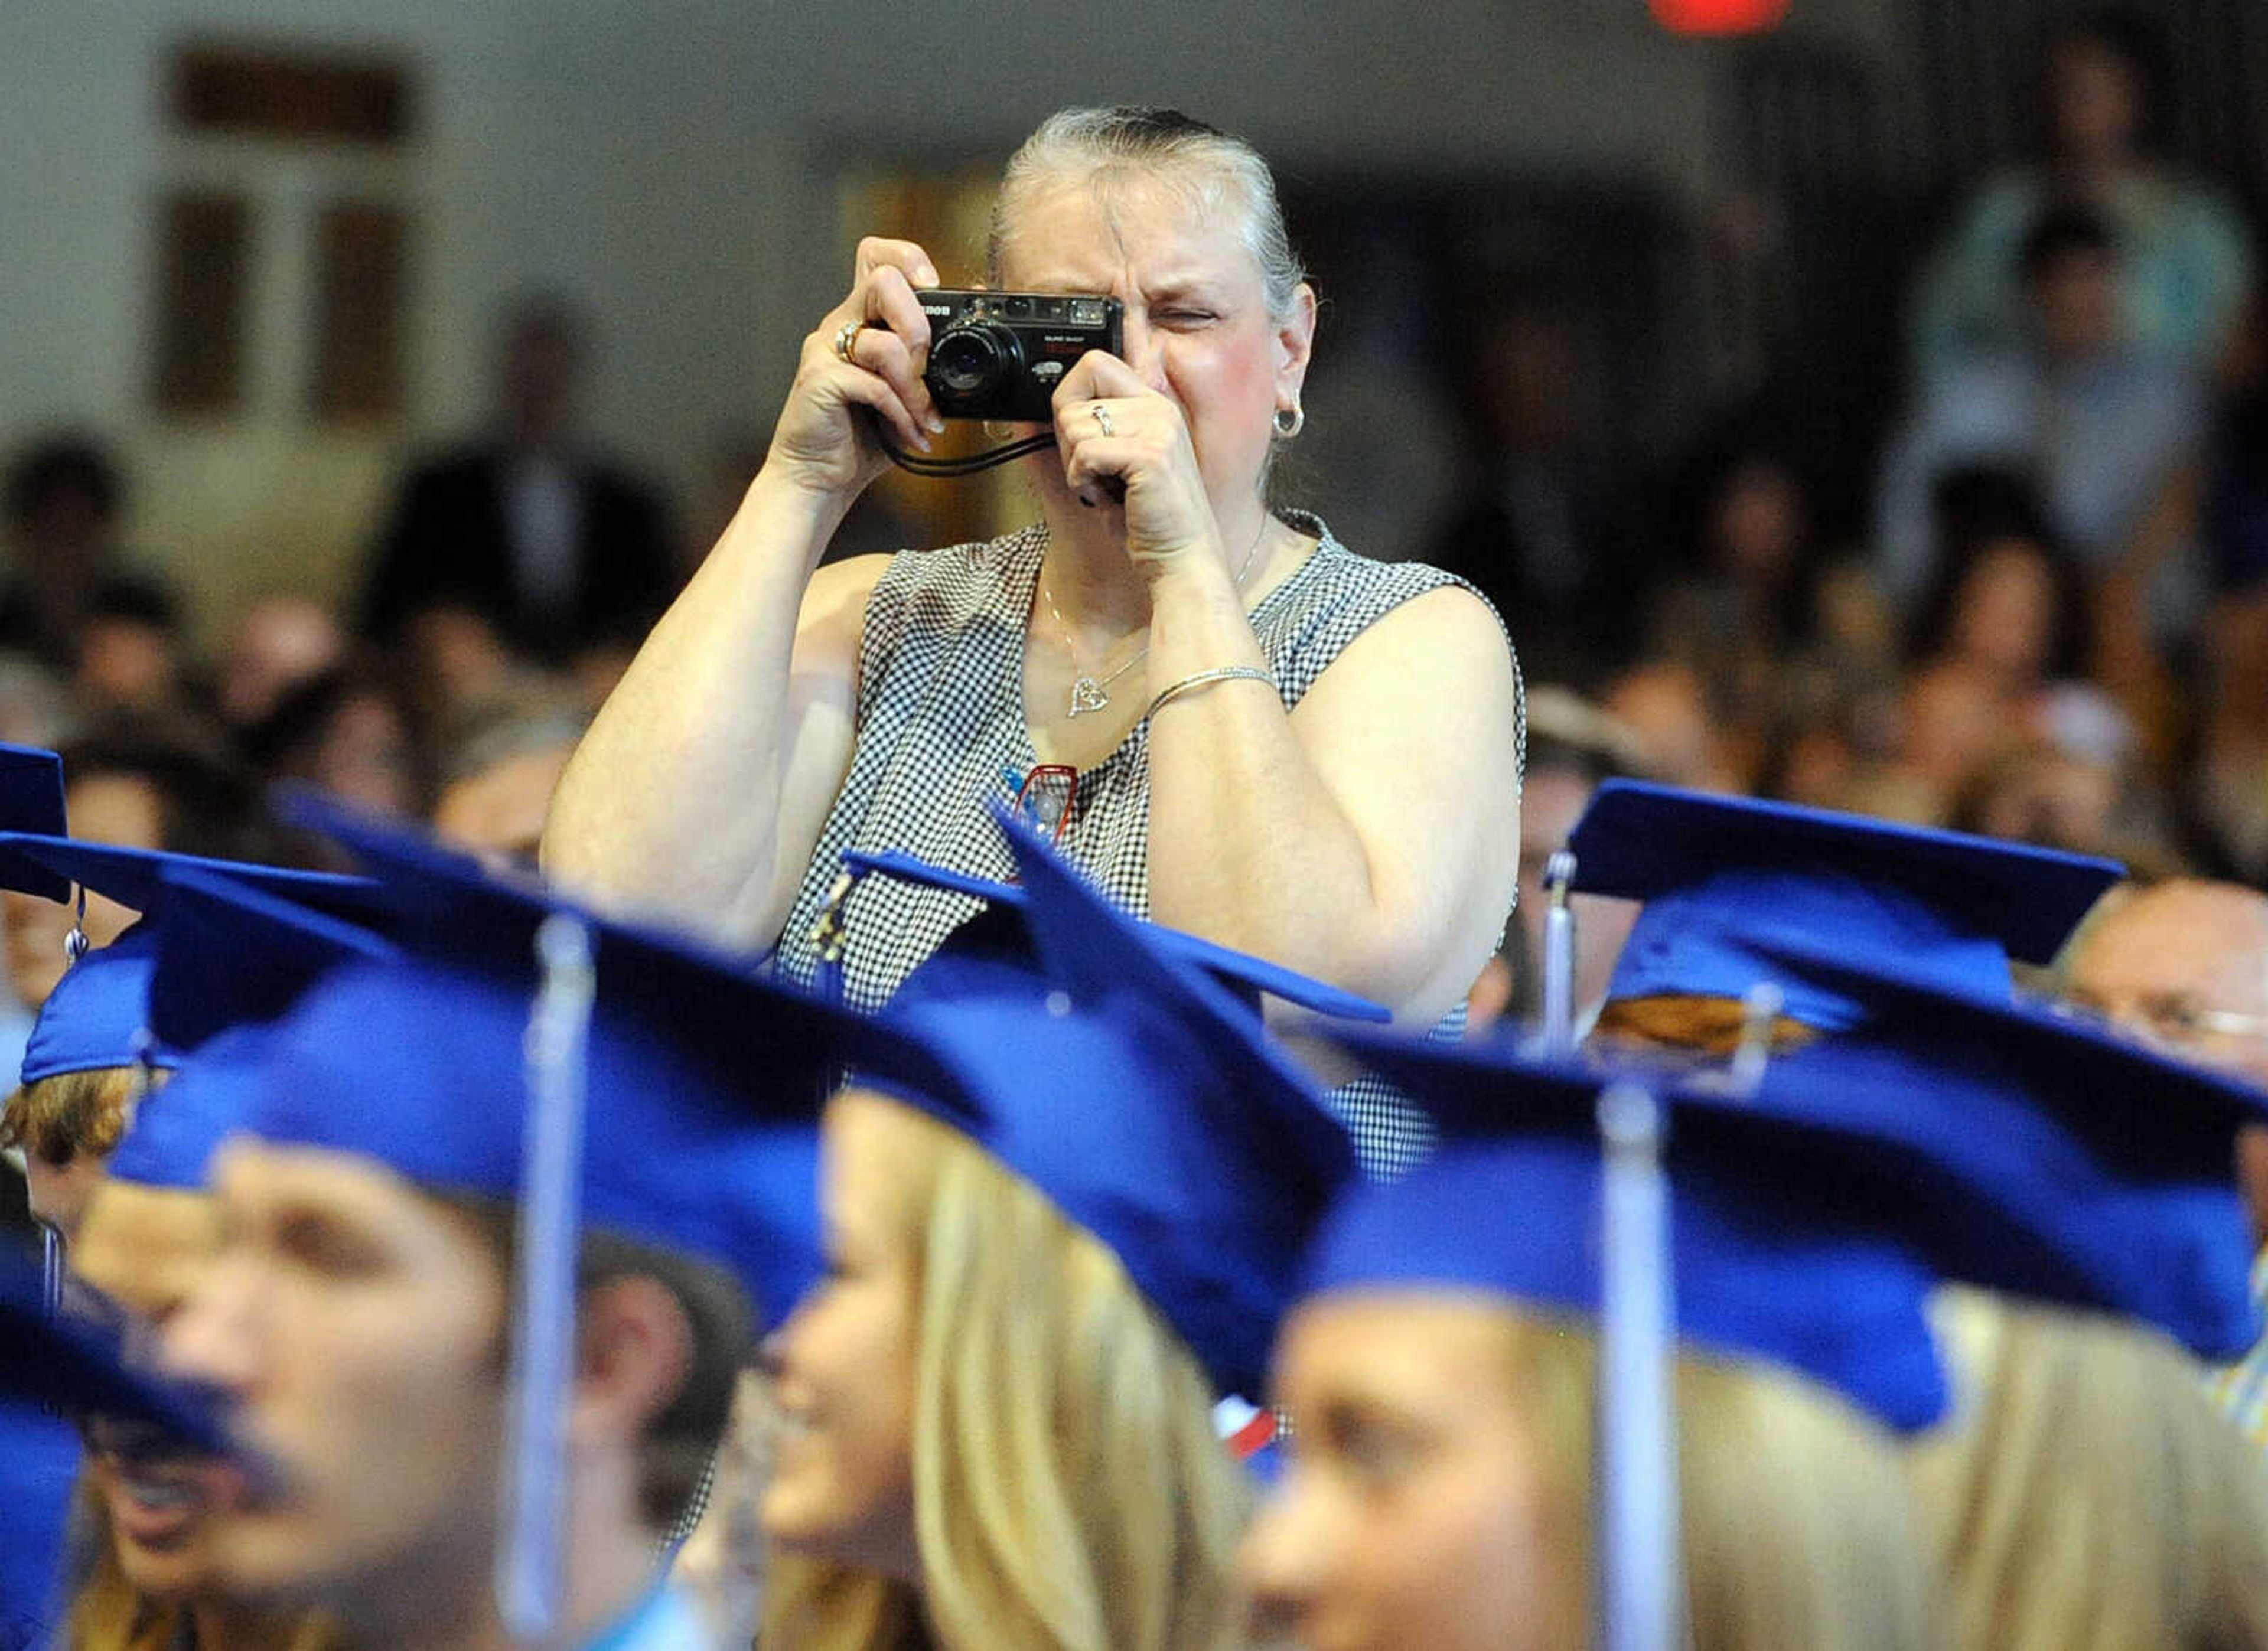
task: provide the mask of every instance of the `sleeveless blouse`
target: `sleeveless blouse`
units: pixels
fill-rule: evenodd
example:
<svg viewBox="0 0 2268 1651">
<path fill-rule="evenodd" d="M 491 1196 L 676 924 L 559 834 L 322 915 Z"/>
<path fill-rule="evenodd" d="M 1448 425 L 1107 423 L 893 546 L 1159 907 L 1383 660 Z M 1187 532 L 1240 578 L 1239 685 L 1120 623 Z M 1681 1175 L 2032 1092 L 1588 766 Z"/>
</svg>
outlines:
<svg viewBox="0 0 2268 1651">
<path fill-rule="evenodd" d="M 987 810 L 991 800 L 1012 801 L 1036 759 L 1023 705 L 1026 627 L 1049 534 L 1042 523 L 987 542 L 895 555 L 865 608 L 860 649 L 853 755 L 777 947 L 778 973 L 807 987 L 818 981 L 820 928 L 846 850 L 896 850 L 973 877 L 1012 881 L 1013 858 Z M 1346 549 L 1317 517 L 1287 510 L 1278 514 L 1321 541 L 1305 562 L 1263 598 L 1249 615 L 1288 712 L 1355 636 L 1403 602 L 1462 580 L 1421 563 L 1379 563 Z M 843 906 L 842 994 L 854 1009 L 875 1010 L 984 903 L 976 898 L 880 875 L 862 878 Z M 1149 726 L 1145 717 L 1098 766 L 1079 772 L 1059 848 L 1116 901 L 1138 916 L 1148 916 Z M 1366 1170 L 1381 1175 L 1408 1167 L 1431 1141 L 1423 1118 L 1385 1083 L 1365 1077 L 1331 1094 Z M 1464 1015 L 1461 1004 L 1438 1031 L 1458 1036 Z"/>
</svg>

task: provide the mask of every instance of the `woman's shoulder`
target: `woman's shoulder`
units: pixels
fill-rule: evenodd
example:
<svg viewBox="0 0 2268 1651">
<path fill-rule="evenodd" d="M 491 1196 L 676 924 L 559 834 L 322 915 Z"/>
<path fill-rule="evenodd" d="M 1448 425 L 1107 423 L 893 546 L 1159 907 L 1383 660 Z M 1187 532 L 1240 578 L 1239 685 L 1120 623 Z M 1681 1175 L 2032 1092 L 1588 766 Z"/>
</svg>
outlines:
<svg viewBox="0 0 2268 1651">
<path fill-rule="evenodd" d="M 1012 612 L 1019 621 L 1044 543 L 1044 530 L 1036 524 L 992 539 L 930 549 L 906 549 L 888 557 L 868 601 L 866 627 L 870 643 L 879 631 L 895 625 L 953 628 L 969 620 Z"/>
<path fill-rule="evenodd" d="M 1388 561 L 1360 554 L 1339 540 L 1320 517 L 1288 510 L 1280 513 L 1288 523 L 1318 539 L 1307 562 L 1255 614 L 1262 637 L 1288 687 L 1300 679 L 1310 681 L 1358 636 L 1409 604 L 1438 592 L 1456 591 L 1465 624 L 1487 626 L 1510 649 L 1503 621 L 1486 597 L 1467 581 L 1446 570 L 1416 561 Z"/>
</svg>

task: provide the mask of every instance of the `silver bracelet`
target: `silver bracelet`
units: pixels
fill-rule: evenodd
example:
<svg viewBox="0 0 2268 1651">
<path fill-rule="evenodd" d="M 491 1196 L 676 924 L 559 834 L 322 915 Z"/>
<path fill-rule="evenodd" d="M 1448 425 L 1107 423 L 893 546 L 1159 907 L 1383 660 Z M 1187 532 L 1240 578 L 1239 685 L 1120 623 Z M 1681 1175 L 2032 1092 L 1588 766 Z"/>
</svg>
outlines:
<svg viewBox="0 0 2268 1651">
<path fill-rule="evenodd" d="M 1252 680 L 1268 683 L 1273 689 L 1277 685 L 1271 672 L 1256 667 L 1235 665 L 1213 668 L 1194 673 L 1168 685 L 1153 697 L 1145 715 L 1145 721 L 1154 717 L 1160 710 L 1177 697 L 1202 687 L 1227 680 Z"/>
</svg>

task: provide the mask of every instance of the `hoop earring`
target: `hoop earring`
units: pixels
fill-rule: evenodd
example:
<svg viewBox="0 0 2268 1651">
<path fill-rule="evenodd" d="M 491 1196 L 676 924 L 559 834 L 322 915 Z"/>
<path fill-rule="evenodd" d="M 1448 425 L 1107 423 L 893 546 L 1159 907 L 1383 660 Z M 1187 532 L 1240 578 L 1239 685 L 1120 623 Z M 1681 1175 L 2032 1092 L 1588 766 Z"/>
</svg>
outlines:
<svg viewBox="0 0 2268 1651">
<path fill-rule="evenodd" d="M 1296 393 L 1290 408 L 1279 407 L 1275 410 L 1271 421 L 1273 430 L 1278 438 L 1287 441 L 1297 437 L 1304 429 L 1305 416 L 1303 405 Z"/>
</svg>

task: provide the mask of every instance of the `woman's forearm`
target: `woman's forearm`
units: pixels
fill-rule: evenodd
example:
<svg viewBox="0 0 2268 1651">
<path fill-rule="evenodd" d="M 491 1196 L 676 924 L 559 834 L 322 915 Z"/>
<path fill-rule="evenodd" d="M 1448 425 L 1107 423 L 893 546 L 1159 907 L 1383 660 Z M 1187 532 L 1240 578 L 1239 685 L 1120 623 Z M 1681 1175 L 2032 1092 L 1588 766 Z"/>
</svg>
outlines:
<svg viewBox="0 0 2268 1651">
<path fill-rule="evenodd" d="M 564 773 L 552 803 L 541 845 L 545 869 L 563 884 L 601 904 L 688 922 L 731 944 L 767 945 L 776 934 L 803 865 L 782 866 L 797 829 L 799 771 L 824 764 L 830 723 L 845 713 L 849 686 L 839 655 L 840 615 L 806 611 L 828 598 L 811 569 L 844 512 L 843 502 L 779 480 L 768 469 L 758 475 L 712 553 L 651 635 L 603 707 Z M 855 665 L 856 613 L 850 642 Z"/>
<path fill-rule="evenodd" d="M 1516 852 L 1517 789 L 1506 703 L 1501 731 L 1481 721 L 1482 738 L 1505 749 L 1480 751 L 1462 786 L 1430 796 L 1370 799 L 1352 809 L 1342 798 L 1366 785 L 1361 752 L 1320 759 L 1267 683 L 1230 679 L 1174 699 L 1151 726 L 1150 900 L 1153 919 L 1364 993 L 1403 1012 L 1429 1018 L 1447 1007 L 1484 959 L 1508 902 Z M 1197 563 L 1188 574 L 1162 575 L 1154 588 L 1150 692 L 1211 668 L 1267 664 L 1233 585 L 1218 568 Z M 1349 730 L 1351 746 L 1391 743 L 1393 725 L 1410 710 L 1383 681 L 1365 683 L 1367 709 Z M 1439 824 L 1414 833 L 1372 830 L 1398 807 L 1400 826 L 1437 812 Z M 1501 869 L 1502 896 L 1469 897 Z M 1376 789 L 1396 789 L 1403 778 L 1381 771 Z M 1474 697 L 1494 707 L 1493 686 Z"/>
</svg>

